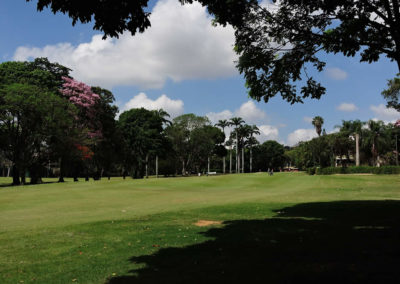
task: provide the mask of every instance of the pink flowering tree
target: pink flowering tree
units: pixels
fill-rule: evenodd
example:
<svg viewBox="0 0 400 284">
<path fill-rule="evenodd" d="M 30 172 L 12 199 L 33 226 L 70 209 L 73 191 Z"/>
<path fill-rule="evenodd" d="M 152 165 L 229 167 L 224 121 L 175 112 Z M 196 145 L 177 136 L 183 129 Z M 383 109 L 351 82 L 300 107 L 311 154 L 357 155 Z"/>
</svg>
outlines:
<svg viewBox="0 0 400 284">
<path fill-rule="evenodd" d="M 77 81 L 74 79 L 67 77 L 61 77 L 64 81 L 63 86 L 62 84 L 61 94 L 67 98 L 73 104 L 79 109 L 79 115 L 76 119 L 81 128 L 88 128 L 89 130 L 87 134 L 89 138 L 99 138 L 102 136 L 101 132 L 101 128 L 94 118 L 96 115 L 95 111 L 96 111 L 95 105 L 100 100 L 100 96 L 92 91 L 91 87 L 82 82 Z"/>
</svg>

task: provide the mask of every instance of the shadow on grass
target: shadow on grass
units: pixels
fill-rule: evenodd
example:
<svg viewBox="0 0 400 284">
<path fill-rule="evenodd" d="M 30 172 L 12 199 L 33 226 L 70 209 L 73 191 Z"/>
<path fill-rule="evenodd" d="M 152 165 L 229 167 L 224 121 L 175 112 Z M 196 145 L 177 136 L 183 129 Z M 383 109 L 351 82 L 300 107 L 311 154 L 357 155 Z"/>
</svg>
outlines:
<svg viewBox="0 0 400 284">
<path fill-rule="evenodd" d="M 45 181 L 47 182 L 43 182 L 35 184 L 28 183 L 21 185 L 23 184 L 19 185 L 14 185 L 11 183 L 0 183 L 0 188 L 9 187 L 14 187 L 29 186 L 40 185 L 47 184 L 51 184 L 58 183 L 58 181 Z"/>
<path fill-rule="evenodd" d="M 400 277 L 400 201 L 348 201 L 344 202 L 307 203 L 281 209 L 276 212 L 276 217 L 263 220 L 241 220 L 225 222 L 223 227 L 210 229 L 203 234 L 214 239 L 198 244 L 181 248 L 165 248 L 152 255 L 133 257 L 132 262 L 145 264 L 144 268 L 132 271 L 131 275 L 112 278 L 107 282 L 111 284 L 124 283 L 294 283 L 310 282 L 315 283 L 399 283 Z"/>
</svg>

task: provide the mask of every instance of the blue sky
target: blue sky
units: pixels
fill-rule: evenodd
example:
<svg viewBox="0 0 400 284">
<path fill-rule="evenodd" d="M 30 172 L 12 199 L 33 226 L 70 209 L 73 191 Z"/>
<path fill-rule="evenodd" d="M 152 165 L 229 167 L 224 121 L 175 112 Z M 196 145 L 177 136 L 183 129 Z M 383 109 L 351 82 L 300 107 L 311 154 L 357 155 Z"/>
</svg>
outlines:
<svg viewBox="0 0 400 284">
<path fill-rule="evenodd" d="M 211 27 L 211 19 L 199 4 L 180 6 L 177 0 L 164 0 L 152 3 L 152 26 L 143 34 L 133 37 L 126 33 L 118 39 L 101 40 L 100 33 L 92 30 L 92 23 L 72 27 L 70 18 L 61 14 L 53 15 L 48 9 L 40 13 L 36 11 L 36 3 L 22 0 L 0 0 L 0 61 L 21 60 L 29 60 L 38 56 L 48 57 L 52 61 L 56 61 L 74 70 L 72 74 L 75 78 L 91 85 L 99 85 L 112 90 L 116 98 L 117 104 L 123 111 L 132 107 L 164 108 L 174 116 L 184 113 L 192 112 L 198 115 L 207 115 L 213 120 L 241 115 L 249 124 L 256 124 L 260 127 L 262 134 L 259 140 L 274 139 L 290 145 L 302 140 L 311 138 L 315 133 L 309 119 L 319 114 L 325 121 L 324 127 L 329 132 L 344 119 L 380 119 L 388 122 L 400 118 L 399 112 L 384 108 L 385 102 L 379 93 L 386 87 L 387 79 L 392 78 L 398 73 L 396 64 L 384 58 L 373 64 L 359 63 L 359 57 L 347 58 L 340 55 L 326 55 L 327 67 L 325 72 L 311 74 L 327 87 L 327 94 L 319 100 L 305 100 L 304 104 L 290 105 L 279 97 L 274 98 L 268 103 L 251 101 L 248 97 L 243 78 L 236 70 L 233 61 L 237 58 L 232 49 L 234 37 L 232 28 Z"/>
</svg>

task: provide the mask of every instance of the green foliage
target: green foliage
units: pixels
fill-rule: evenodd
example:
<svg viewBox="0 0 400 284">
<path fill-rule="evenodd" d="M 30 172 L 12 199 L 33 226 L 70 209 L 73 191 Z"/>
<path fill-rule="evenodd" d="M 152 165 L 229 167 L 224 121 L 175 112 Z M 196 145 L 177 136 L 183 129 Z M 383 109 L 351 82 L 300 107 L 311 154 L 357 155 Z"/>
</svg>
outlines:
<svg viewBox="0 0 400 284">
<path fill-rule="evenodd" d="M 125 157 L 123 162 L 125 169 L 129 171 L 133 178 L 142 178 L 144 175 L 144 168 L 149 155 L 161 152 L 162 147 L 167 143 L 164 134 L 163 123 L 163 119 L 156 110 L 151 111 L 143 108 L 138 109 L 132 109 L 124 112 L 119 116 L 118 127 L 123 137 L 124 149 L 123 153 Z"/>
<path fill-rule="evenodd" d="M 343 174 L 360 174 L 364 173 L 369 174 L 400 174 L 400 166 L 384 166 L 380 167 L 364 166 L 353 166 L 351 167 L 334 167 L 318 168 L 314 173 L 318 175 L 322 175 Z M 313 174 L 311 169 L 310 171 L 306 171 L 308 172 L 306 173 Z"/>
<path fill-rule="evenodd" d="M 307 69 L 314 68 L 317 72 L 322 72 L 326 65 L 321 55 L 325 53 L 340 53 L 348 57 L 360 54 L 362 62 L 375 62 L 383 55 L 396 62 L 400 68 L 400 43 L 398 36 L 400 28 L 396 21 L 400 21 L 399 5 L 398 1 L 372 1 L 368 0 L 354 1 L 331 0 L 327 1 L 304 1 L 282 0 L 276 5 L 277 9 L 272 10 L 255 4 L 250 11 L 243 15 L 244 20 L 242 25 L 236 27 L 236 38 L 235 49 L 240 56 L 237 67 L 244 75 L 246 82 L 250 89 L 249 93 L 252 98 L 266 101 L 279 94 L 285 100 L 291 103 L 303 102 L 304 98 L 318 99 L 326 93 L 326 89 L 310 75 Z"/>
<path fill-rule="evenodd" d="M 260 145 L 253 147 L 254 164 L 254 168 L 256 171 L 261 170 L 266 172 L 268 168 L 278 170 L 285 166 L 286 159 L 284 146 L 273 140 L 269 140 Z"/>
<path fill-rule="evenodd" d="M 73 123 L 73 118 L 76 113 L 76 108 L 58 94 L 58 88 L 61 83 L 61 76 L 68 74 L 68 69 L 57 64 L 50 63 L 45 59 L 37 59 L 32 62 L 7 62 L 0 64 L 0 141 L 0 149 L 13 164 L 14 184 L 19 184 L 21 176 L 21 182 L 25 183 L 25 173 L 28 169 L 32 174 L 52 157 L 57 140 L 63 140 L 62 132 L 71 128 Z M 30 181 L 33 183 L 40 182 L 40 177 L 34 174 L 35 178 Z"/>
<path fill-rule="evenodd" d="M 400 101 L 399 103 L 400 95 L 400 72 L 394 79 L 388 80 L 387 87 L 381 94 L 386 99 L 388 108 L 393 108 L 397 110 L 398 111 L 400 111 Z"/>
</svg>

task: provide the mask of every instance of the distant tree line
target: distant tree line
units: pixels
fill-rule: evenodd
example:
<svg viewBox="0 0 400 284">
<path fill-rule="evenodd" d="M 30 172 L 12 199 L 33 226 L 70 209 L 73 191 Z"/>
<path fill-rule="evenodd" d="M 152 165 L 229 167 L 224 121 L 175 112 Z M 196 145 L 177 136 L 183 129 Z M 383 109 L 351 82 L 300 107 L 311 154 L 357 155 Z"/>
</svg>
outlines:
<svg viewBox="0 0 400 284">
<path fill-rule="evenodd" d="M 185 114 L 171 120 L 169 114 L 163 110 L 131 109 L 122 113 L 117 120 L 118 109 L 114 104 L 114 97 L 111 91 L 98 87 L 89 86 L 72 78 L 70 69 L 56 63 L 51 63 L 45 58 L 38 58 L 31 62 L 7 62 L 0 64 L 0 158 L 1 174 L 12 176 L 14 185 L 26 184 L 26 177 L 30 177 L 30 183 L 41 183 L 42 177 L 57 176 L 62 183 L 65 177 L 95 179 L 119 175 L 141 178 L 151 175 L 187 175 L 215 171 L 223 173 L 251 172 L 285 165 L 284 146 L 272 140 L 260 145 L 254 136 L 259 133 L 258 127 L 248 125 L 238 117 L 212 124 L 207 117 Z M 231 130 L 227 138 L 224 134 L 227 129 Z M 227 161 L 229 153 L 229 168 Z"/>
<path fill-rule="evenodd" d="M 357 120 L 342 121 L 341 125 L 336 126 L 340 131 L 328 135 L 325 130 L 321 130 L 324 122 L 322 118 L 318 116 L 313 119 L 312 123 L 315 127 L 318 137 L 306 142 L 301 142 L 285 152 L 293 166 L 303 169 L 314 167 L 328 167 L 356 165 L 367 165 L 371 166 L 392 165 L 399 165 L 398 140 L 400 137 L 400 119 L 395 123 L 390 123 L 386 124 L 382 121 L 371 120 L 364 122 Z"/>
</svg>

